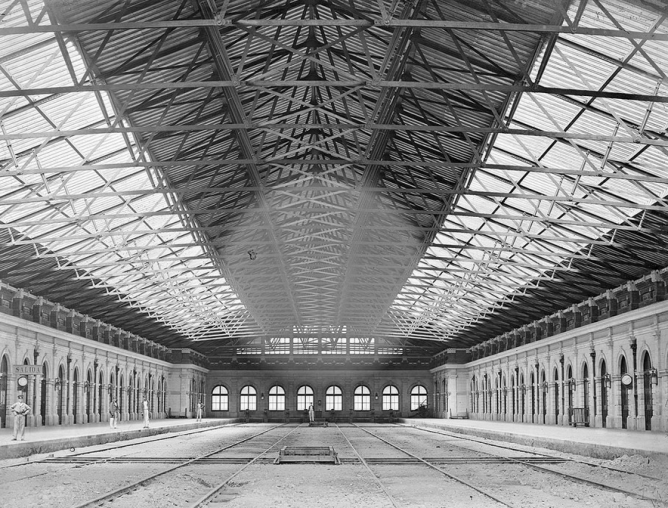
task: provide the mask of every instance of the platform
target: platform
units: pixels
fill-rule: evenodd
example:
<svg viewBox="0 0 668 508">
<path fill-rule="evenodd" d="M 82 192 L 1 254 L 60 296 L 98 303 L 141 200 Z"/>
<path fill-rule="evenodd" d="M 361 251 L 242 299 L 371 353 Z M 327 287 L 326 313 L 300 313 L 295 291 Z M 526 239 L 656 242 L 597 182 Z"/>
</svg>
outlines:
<svg viewBox="0 0 668 508">
<path fill-rule="evenodd" d="M 664 459 L 668 459 L 668 434 L 661 432 L 646 432 L 615 429 L 546 425 L 480 420 L 399 418 L 400 424 L 431 429 L 438 429 L 473 436 L 503 441 L 529 446 L 538 447 L 603 459 L 612 459 L 626 455 L 639 455 Z"/>
<path fill-rule="evenodd" d="M 66 449 L 78 448 L 157 435 L 174 432 L 232 424 L 241 420 L 237 419 L 227 419 L 209 418 L 198 422 L 194 419 L 167 419 L 151 420 L 149 429 L 143 429 L 143 420 L 120 421 L 116 429 L 111 429 L 108 422 L 95 424 L 60 426 L 26 427 L 25 441 L 12 441 L 13 428 L 7 427 L 0 430 L 0 459 L 26 457 L 37 454 L 44 454 Z"/>
</svg>

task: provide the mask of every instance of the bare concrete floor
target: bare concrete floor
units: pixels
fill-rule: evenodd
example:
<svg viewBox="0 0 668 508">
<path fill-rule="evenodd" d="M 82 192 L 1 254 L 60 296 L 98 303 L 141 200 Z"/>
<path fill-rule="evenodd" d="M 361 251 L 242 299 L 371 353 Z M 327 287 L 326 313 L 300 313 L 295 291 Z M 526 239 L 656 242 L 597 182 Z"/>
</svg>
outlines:
<svg viewBox="0 0 668 508">
<path fill-rule="evenodd" d="M 121 487 L 131 485 L 160 471 L 165 473 L 116 496 L 108 506 L 125 507 L 198 506 L 198 501 L 211 493 L 208 506 L 245 507 L 490 507 L 621 507 L 636 508 L 668 506 L 668 488 L 664 480 L 665 464 L 649 462 L 641 457 L 623 457 L 614 461 L 603 461 L 512 444 L 475 439 L 395 425 L 331 425 L 327 427 L 259 424 L 230 426 L 203 432 L 183 432 L 159 441 L 140 439 L 37 457 L 0 461 L 0 483 L 3 487 L 0 506 L 61 507 L 81 506 Z M 300 462 L 274 465 L 282 447 L 305 449 L 326 446 L 335 449 L 341 464 Z M 600 487 L 583 481 L 604 483 Z M 103 501 L 89 504 L 100 507 Z"/>
</svg>

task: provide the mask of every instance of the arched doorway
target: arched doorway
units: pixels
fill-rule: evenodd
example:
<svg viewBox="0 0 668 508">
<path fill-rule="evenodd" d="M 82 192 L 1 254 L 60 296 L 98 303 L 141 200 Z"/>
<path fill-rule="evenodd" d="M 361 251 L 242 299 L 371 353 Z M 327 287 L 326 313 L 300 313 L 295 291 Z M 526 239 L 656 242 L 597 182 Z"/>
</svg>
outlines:
<svg viewBox="0 0 668 508">
<path fill-rule="evenodd" d="M 92 396 L 94 392 L 93 382 L 92 378 L 92 374 L 89 369 L 87 373 L 87 378 L 85 386 L 85 412 L 87 419 L 87 423 L 92 423 Z"/>
<path fill-rule="evenodd" d="M 629 397 L 630 385 L 625 385 L 623 382 L 621 385 L 620 397 L 621 395 L 621 416 L 622 420 L 621 424 L 623 429 L 627 429 L 627 421 L 629 414 Z M 620 373 L 622 377 L 628 372 L 626 359 L 622 356 L 620 364 Z"/>
<path fill-rule="evenodd" d="M 645 426 L 645 430 L 651 430 L 651 421 L 653 414 L 652 378 L 651 368 L 652 369 L 651 361 L 649 353 L 645 352 L 643 356 L 643 398 L 644 404 Z"/>
<path fill-rule="evenodd" d="M 137 395 L 136 394 L 136 373 L 134 372 L 128 376 L 128 381 L 129 385 L 128 390 L 128 406 L 130 414 L 138 412 L 136 410 Z M 132 419 L 132 415 L 130 418 Z"/>
<path fill-rule="evenodd" d="M 532 423 L 537 423 L 537 413 L 538 407 L 537 409 L 536 387 L 536 383 L 534 378 L 534 374 L 535 373 L 531 372 L 530 377 L 531 392 L 532 414 Z"/>
<path fill-rule="evenodd" d="M 605 360 L 602 360 L 600 369 L 601 377 L 600 389 L 601 391 L 601 408 L 602 426 L 603 428 L 607 427 L 608 405 L 608 392 L 607 373 L 607 369 Z"/>
<path fill-rule="evenodd" d="M 34 390 L 34 386 L 31 386 L 31 382 L 30 381 L 31 377 L 28 377 L 29 381 L 27 385 L 20 390 L 24 393 L 23 394 L 25 403 L 31 405 L 35 405 L 33 404 L 35 403 L 31 402 L 33 393 L 30 393 Z M 23 364 L 26 365 L 30 365 L 29 359 L 25 358 Z"/>
<path fill-rule="evenodd" d="M 6 428 L 7 398 L 8 374 L 9 369 L 7 357 L 3 355 L 0 365 L 0 428 Z"/>
<path fill-rule="evenodd" d="M 521 401 L 520 421 L 522 422 L 524 421 L 525 411 L 525 398 L 526 386 L 525 386 L 523 374 L 522 374 L 520 378 Z"/>
<path fill-rule="evenodd" d="M 572 422 L 572 418 L 573 398 L 575 386 L 575 380 L 573 379 L 572 368 L 570 364 L 567 371 L 568 387 L 568 410 L 567 408 L 568 416 L 568 420 L 569 426 Z"/>
<path fill-rule="evenodd" d="M 548 384 L 546 378 L 545 371 L 541 371 L 541 384 L 542 400 L 541 423 L 546 424 L 547 409 L 548 391 Z"/>
<path fill-rule="evenodd" d="M 73 420 L 75 424 L 78 423 L 79 395 L 79 375 L 78 368 L 75 368 L 74 372 L 73 383 L 73 404 L 72 408 Z"/>
<path fill-rule="evenodd" d="M 507 420 L 507 391 L 506 380 L 505 376 L 503 376 L 502 381 L 502 396 L 503 402 L 502 411 L 501 411 L 504 415 L 504 420 Z"/>
<path fill-rule="evenodd" d="M 124 410 L 124 376 L 121 374 L 119 377 L 119 394 L 118 398 L 119 416 L 119 422 L 122 418 L 122 417 Z"/>
<path fill-rule="evenodd" d="M 589 384 L 588 369 L 588 365 L 585 363 L 583 366 L 583 403 L 585 418 L 589 423 Z"/>
<path fill-rule="evenodd" d="M 554 403 L 555 423 L 559 422 L 560 409 L 559 390 L 559 377 L 558 370 L 556 367 L 554 370 L 554 374 L 553 378 L 554 382 Z"/>
<path fill-rule="evenodd" d="M 48 370 L 46 362 L 42 366 L 41 386 L 40 401 L 41 424 L 46 426 L 47 408 L 47 388 Z"/>
<path fill-rule="evenodd" d="M 59 367 L 57 383 L 58 385 L 57 408 L 58 422 L 59 426 L 63 424 L 63 416 L 64 394 L 65 389 L 66 391 L 65 382 L 65 377 L 63 367 L 61 364 Z"/>
<path fill-rule="evenodd" d="M 101 371 L 99 374 L 98 388 L 97 413 L 98 415 L 100 420 L 101 420 L 103 412 L 102 408 L 103 392 L 103 375 Z"/>
</svg>

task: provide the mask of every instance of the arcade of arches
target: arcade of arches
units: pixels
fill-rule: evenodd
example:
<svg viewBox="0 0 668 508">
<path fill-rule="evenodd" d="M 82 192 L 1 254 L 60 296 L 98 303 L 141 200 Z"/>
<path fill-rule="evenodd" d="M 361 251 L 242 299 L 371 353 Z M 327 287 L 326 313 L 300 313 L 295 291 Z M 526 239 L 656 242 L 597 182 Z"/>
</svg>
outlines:
<svg viewBox="0 0 668 508">
<path fill-rule="evenodd" d="M 461 417 L 554 425 L 585 424 L 600 427 L 655 431 L 668 429 L 665 406 L 668 384 L 666 338 L 668 331 L 668 302 L 661 302 L 476 360 L 470 360 L 465 351 L 450 351 L 452 360 L 432 369 L 406 364 L 380 370 L 377 365 L 351 364 L 346 368 L 334 368 L 318 357 L 309 368 L 247 367 L 219 370 L 207 369 L 198 354 L 189 350 L 172 350 L 167 359 L 156 358 L 0 313 L 0 413 L 3 427 L 8 423 L 9 406 L 20 389 L 34 410 L 28 421 L 29 426 L 86 424 L 108 420 L 108 403 L 116 396 L 123 420 L 139 419 L 142 399 L 147 397 L 153 418 L 193 417 L 198 400 L 204 403 L 207 417 L 233 418 L 246 417 L 256 421 L 300 418 L 311 403 L 320 417 L 362 419 L 429 415 L 438 418 Z M 27 385 L 19 388 L 15 366 L 40 365 L 42 374 L 30 377 Z"/>
</svg>

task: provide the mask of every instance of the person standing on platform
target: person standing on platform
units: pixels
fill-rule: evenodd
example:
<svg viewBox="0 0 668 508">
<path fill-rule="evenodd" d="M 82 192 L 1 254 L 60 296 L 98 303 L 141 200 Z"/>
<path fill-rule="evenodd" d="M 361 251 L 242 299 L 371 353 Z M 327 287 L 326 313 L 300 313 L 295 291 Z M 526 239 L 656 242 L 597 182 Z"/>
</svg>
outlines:
<svg viewBox="0 0 668 508">
<path fill-rule="evenodd" d="M 149 407 L 147 399 L 144 397 L 143 401 L 143 405 L 144 425 L 143 429 L 144 428 L 148 429 L 149 427 Z"/>
<path fill-rule="evenodd" d="M 310 404 L 308 409 L 309 421 L 310 423 L 314 422 L 314 411 L 313 404 Z"/>
<path fill-rule="evenodd" d="M 115 398 L 114 398 L 110 404 L 109 406 L 110 422 L 110 428 L 116 429 L 117 427 L 118 414 L 119 410 L 117 402 Z"/>
<path fill-rule="evenodd" d="M 20 440 L 23 441 L 25 433 L 25 418 L 32 408 L 23 402 L 23 395 L 19 394 L 17 397 L 17 402 L 11 405 L 10 408 L 14 415 L 14 428 L 12 440 L 17 440 L 20 434 Z"/>
<path fill-rule="evenodd" d="M 197 412 L 196 421 L 201 422 L 202 420 L 203 406 L 204 406 L 202 402 L 200 400 L 197 405 Z"/>
</svg>

